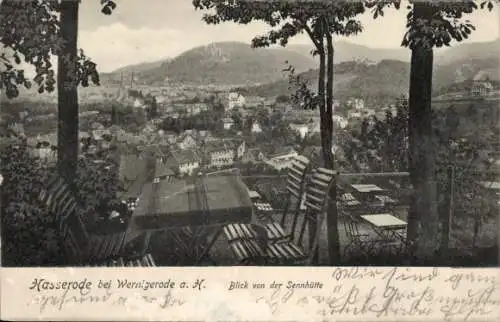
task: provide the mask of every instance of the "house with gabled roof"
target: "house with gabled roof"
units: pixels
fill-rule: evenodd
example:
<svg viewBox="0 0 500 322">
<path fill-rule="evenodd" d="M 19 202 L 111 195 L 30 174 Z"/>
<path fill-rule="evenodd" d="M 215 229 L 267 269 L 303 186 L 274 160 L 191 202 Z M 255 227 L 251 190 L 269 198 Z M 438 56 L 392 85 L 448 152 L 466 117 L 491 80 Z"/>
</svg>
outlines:
<svg viewBox="0 0 500 322">
<path fill-rule="evenodd" d="M 287 168 L 290 166 L 294 159 L 298 154 L 296 150 L 292 147 L 279 147 L 265 162 L 272 167 L 277 170 L 282 170 Z"/>
<path fill-rule="evenodd" d="M 227 117 L 223 119 L 224 129 L 227 130 L 231 129 L 232 128 L 234 124 L 234 120 L 231 118 L 229 117 Z"/>
<path fill-rule="evenodd" d="M 198 142 L 195 134 L 191 133 L 185 133 L 181 138 L 178 144 L 179 148 L 183 150 L 186 150 L 195 148 L 198 144 Z"/>
<path fill-rule="evenodd" d="M 153 183 L 157 183 L 163 180 L 171 180 L 174 176 L 175 174 L 173 170 L 166 164 L 159 159 L 156 159 L 155 165 L 155 169 L 153 177 Z"/>
<path fill-rule="evenodd" d="M 260 148 L 249 148 L 251 149 L 247 149 L 241 160 L 244 163 L 259 163 L 263 161 L 265 159 L 265 155 L 263 153 Z"/>
<path fill-rule="evenodd" d="M 232 141 L 215 141 L 211 142 L 206 142 L 204 147 L 205 157 L 205 164 L 210 167 L 218 167 L 229 166 L 233 165 L 235 160 L 236 154 L 236 150 L 234 145 Z"/>
<path fill-rule="evenodd" d="M 228 109 L 230 109 L 230 110 L 236 107 L 241 107 L 245 105 L 245 97 L 242 95 L 236 92 L 230 92 L 228 96 Z"/>
<path fill-rule="evenodd" d="M 196 151 L 192 150 L 175 150 L 170 152 L 170 157 L 166 160 L 165 164 L 169 167 L 175 169 L 181 175 L 191 175 L 194 171 L 200 167 L 201 161 L 201 157 Z"/>
<path fill-rule="evenodd" d="M 244 155 L 246 151 L 246 143 L 243 139 L 233 138 L 231 139 L 225 139 L 222 141 L 226 143 L 224 144 L 230 145 L 235 151 L 235 158 L 237 159 L 241 159 Z"/>
<path fill-rule="evenodd" d="M 263 131 L 261 126 L 259 122 L 255 121 L 254 121 L 251 128 L 251 132 L 254 133 L 261 133 Z"/>
<path fill-rule="evenodd" d="M 499 76 L 498 75 L 498 69 L 486 69 L 480 71 L 474 76 L 471 91 L 472 96 L 476 97 L 480 97 L 487 96 L 492 92 L 494 88 L 493 89 L 492 81 L 498 81 Z"/>
<path fill-rule="evenodd" d="M 308 128 L 307 124 L 299 123 L 290 123 L 289 127 L 294 131 L 299 134 L 301 138 L 305 138 L 309 131 L 309 126 Z"/>
</svg>

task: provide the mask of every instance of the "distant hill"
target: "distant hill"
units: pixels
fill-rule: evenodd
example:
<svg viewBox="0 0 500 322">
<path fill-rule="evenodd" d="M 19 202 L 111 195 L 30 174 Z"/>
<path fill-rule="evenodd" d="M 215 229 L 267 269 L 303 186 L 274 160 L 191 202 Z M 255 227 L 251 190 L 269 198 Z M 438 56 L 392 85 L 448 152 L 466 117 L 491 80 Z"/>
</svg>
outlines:
<svg viewBox="0 0 500 322">
<path fill-rule="evenodd" d="M 482 42 L 458 44 L 437 54 L 435 60 L 433 86 L 435 90 L 441 94 L 454 90 L 455 84 L 465 84 L 472 80 L 480 71 L 493 71 L 492 74 L 500 75 L 500 39 L 489 42 Z M 497 75 L 496 80 L 499 80 Z"/>
<path fill-rule="evenodd" d="M 492 71 L 491 74 L 495 74 L 495 69 L 497 75 L 496 79 L 490 79 L 493 80 L 498 80 L 498 75 L 500 75 L 500 52 L 496 58 L 486 58 L 484 59 L 474 58 L 451 62 L 451 63 L 444 65 L 437 65 L 434 69 L 434 75 L 433 86 L 435 90 L 441 93 L 447 92 L 449 88 L 454 86 L 452 85 L 470 81 L 481 71 Z"/>
<path fill-rule="evenodd" d="M 317 65 L 313 58 L 285 48 L 252 49 L 249 44 L 237 42 L 220 42 L 191 49 L 168 61 L 153 63 L 142 70 L 137 69 L 134 74 L 139 82 L 147 84 L 160 84 L 166 82 L 176 82 L 194 84 L 253 84 L 264 83 L 283 78 L 282 69 L 286 67 L 285 61 L 293 64 L 298 71 L 305 71 Z M 109 79 L 116 79 L 121 73 L 121 69 L 105 76 Z M 135 67 L 126 67 L 127 71 Z"/>
<path fill-rule="evenodd" d="M 142 73 L 159 68 L 165 63 L 168 63 L 172 59 L 163 59 L 163 60 L 151 62 L 147 62 L 131 65 L 126 66 L 113 71 L 112 73 L 103 74 L 104 78 L 110 80 L 117 82 L 121 81 L 121 77 L 123 74 L 124 82 L 129 82 L 132 74 L 136 75 L 140 75 Z"/>
<path fill-rule="evenodd" d="M 238 42 L 220 42 L 191 49 L 179 55 L 175 58 L 123 67 L 111 73 L 100 75 L 104 83 L 111 82 L 116 83 L 120 81 L 122 72 L 125 82 L 129 82 L 133 70 L 136 82 L 148 85 L 161 85 L 167 83 L 203 84 L 252 86 L 260 84 L 274 83 L 273 86 L 284 87 L 278 81 L 285 79 L 286 75 L 282 72 L 286 60 L 295 67 L 297 72 L 305 72 L 318 66 L 316 59 L 311 56 L 312 45 L 289 45 L 285 47 L 258 49 L 252 49 L 249 44 Z M 498 58 L 500 54 L 500 39 L 493 42 L 457 44 L 445 50 L 439 50 L 435 52 L 434 88 L 440 89 L 456 82 L 461 82 L 469 78 L 479 70 L 498 66 Z M 338 41 L 335 45 L 335 62 L 338 64 L 355 61 L 359 65 L 373 66 L 383 61 L 390 62 L 409 62 L 411 52 L 406 48 L 399 48 L 389 49 L 373 48 L 344 41 Z M 389 65 L 381 65 L 379 72 L 384 73 L 386 69 L 396 72 L 401 68 L 389 63 Z M 396 74 L 394 78 L 388 77 L 387 81 L 399 79 L 402 74 Z M 369 81 L 358 80 L 352 84 L 362 84 Z M 263 91 L 276 91 L 272 88 L 267 89 L 263 85 Z M 366 72 L 377 71 L 371 67 Z M 337 82 L 345 81 L 342 76 Z M 384 82 L 376 85 L 384 87 Z M 339 91 L 344 92 L 341 85 Z M 373 77 L 369 75 L 359 75 Z"/>
<path fill-rule="evenodd" d="M 335 48 L 335 62 L 339 63 L 343 62 L 359 60 L 365 60 L 373 62 L 379 62 L 382 60 L 389 60 L 410 61 L 410 51 L 406 48 L 398 47 L 400 48 L 391 48 L 387 49 L 383 48 L 373 48 L 344 41 L 339 41 L 334 44 Z M 295 51 L 304 55 L 311 55 L 311 50 L 313 49 L 313 45 L 289 45 L 285 48 Z"/>
<path fill-rule="evenodd" d="M 348 61 L 363 60 L 374 62 L 379 62 L 383 60 L 397 60 L 406 62 L 410 62 L 411 53 L 409 49 L 404 47 L 388 48 L 372 48 L 367 46 L 351 43 L 347 41 L 339 41 L 334 44 L 335 48 L 335 62 L 339 63 Z M 435 52 L 435 65 L 443 65 L 470 60 L 498 59 L 500 55 L 500 38 L 496 40 L 488 42 L 483 42 L 461 43 L 455 44 L 451 47 L 441 50 Z M 295 51 L 304 55 L 311 55 L 312 45 L 289 45 L 285 48 Z"/>
<path fill-rule="evenodd" d="M 383 55 L 395 57 L 402 57 L 404 52 L 396 50 L 389 50 L 382 52 L 362 46 L 350 44 L 346 42 L 338 42 L 336 46 L 334 85 L 335 95 L 338 100 L 349 97 L 360 97 L 374 101 L 384 101 L 408 92 L 410 65 L 406 59 L 382 59 L 376 64 L 369 64 L 358 59 L 356 63 L 346 63 L 343 59 L 349 60 L 357 50 L 359 57 L 365 57 L 372 61 L 377 61 L 377 57 Z M 490 42 L 459 44 L 442 51 L 436 52 L 433 74 L 433 87 L 435 95 L 439 95 L 456 90 L 456 84 L 466 84 L 470 81 L 480 72 L 494 73 L 495 69 L 500 76 L 500 40 Z M 282 80 L 269 84 L 247 88 L 248 93 L 270 97 L 291 93 L 287 80 Z M 316 89 L 317 75 L 317 69 L 302 74 L 303 78 L 308 80 L 312 89 Z M 295 50 L 305 52 L 306 45 L 298 45 L 289 47 Z M 405 52 L 410 53 L 407 49 L 401 48 Z M 342 57 L 342 51 L 348 54 Z"/>
<path fill-rule="evenodd" d="M 456 44 L 436 55 L 435 62 L 436 64 L 443 65 L 463 62 L 469 60 L 473 61 L 484 60 L 499 59 L 500 55 L 500 38 L 496 40 L 488 42 L 482 42 L 462 43 Z"/>
<path fill-rule="evenodd" d="M 341 100 L 353 97 L 359 97 L 372 102 L 386 102 L 407 93 L 409 86 L 410 63 L 393 60 L 383 60 L 377 64 L 368 64 L 360 62 L 346 62 L 335 65 L 334 86 L 334 92 L 335 98 Z M 282 80 L 269 84 L 245 88 L 241 90 L 248 95 L 255 95 L 267 97 L 275 97 L 282 94 L 291 94 L 293 90 L 289 85 L 288 80 Z M 316 69 L 300 74 L 303 80 L 307 81 L 312 90 L 316 90 L 317 84 L 318 70 Z"/>
<path fill-rule="evenodd" d="M 402 95 L 408 95 L 410 70 L 410 63 L 393 60 L 383 60 L 377 64 L 346 62 L 335 65 L 334 84 L 334 97 L 341 100 L 353 97 L 359 97 L 373 103 L 387 103 L 393 101 L 395 97 Z M 500 73 L 500 63 L 498 59 L 478 59 L 459 61 L 444 65 L 438 65 L 434 67 L 433 80 L 433 87 L 435 95 L 457 90 L 455 85 L 471 80 L 481 71 L 490 72 L 497 69 Z M 288 80 L 286 79 L 267 84 L 242 89 L 245 94 L 269 97 L 275 97 L 283 94 L 288 95 L 292 93 Z M 299 75 L 309 83 L 311 89 L 316 91 L 317 85 L 318 70 L 314 69 Z"/>
</svg>

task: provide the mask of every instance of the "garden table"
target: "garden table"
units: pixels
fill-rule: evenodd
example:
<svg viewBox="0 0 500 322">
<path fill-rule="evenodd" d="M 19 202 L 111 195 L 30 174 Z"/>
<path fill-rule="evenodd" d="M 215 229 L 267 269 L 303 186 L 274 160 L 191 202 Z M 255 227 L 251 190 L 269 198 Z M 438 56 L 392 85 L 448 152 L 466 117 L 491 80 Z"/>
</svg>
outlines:
<svg viewBox="0 0 500 322">
<path fill-rule="evenodd" d="M 388 213 L 382 214 L 373 214 L 361 215 L 360 217 L 371 224 L 373 226 L 379 229 L 388 230 L 398 230 L 406 228 L 407 224 L 406 222 Z"/>
<path fill-rule="evenodd" d="M 351 186 L 355 191 L 359 198 L 362 203 L 363 204 L 373 208 L 373 207 L 378 208 L 383 207 L 385 204 L 381 198 L 387 198 L 386 196 L 382 196 L 381 193 L 387 191 L 374 184 L 352 184 Z"/>
<path fill-rule="evenodd" d="M 360 217 L 371 225 L 374 229 L 382 238 L 381 242 L 386 244 L 389 246 L 396 244 L 400 245 L 402 243 L 404 244 L 406 241 L 401 238 L 404 234 L 399 233 L 403 230 L 406 230 L 407 226 L 407 222 L 398 218 L 391 214 L 387 213 L 381 214 L 373 214 L 361 215 Z"/>
<path fill-rule="evenodd" d="M 352 184 L 351 187 L 357 191 L 361 193 L 367 193 L 380 192 L 385 190 L 373 184 Z"/>
<path fill-rule="evenodd" d="M 132 219 L 135 230 L 145 231 L 149 238 L 152 231 L 166 231 L 171 234 L 178 245 L 186 254 L 186 258 L 194 263 L 198 263 L 206 257 L 220 235 L 224 226 L 233 223 L 251 223 L 253 215 L 252 204 L 246 186 L 239 175 L 223 175 L 219 176 L 202 176 L 172 181 L 161 181 L 157 183 L 149 183 L 144 186 L 141 192 L 140 201 L 135 210 Z"/>
</svg>

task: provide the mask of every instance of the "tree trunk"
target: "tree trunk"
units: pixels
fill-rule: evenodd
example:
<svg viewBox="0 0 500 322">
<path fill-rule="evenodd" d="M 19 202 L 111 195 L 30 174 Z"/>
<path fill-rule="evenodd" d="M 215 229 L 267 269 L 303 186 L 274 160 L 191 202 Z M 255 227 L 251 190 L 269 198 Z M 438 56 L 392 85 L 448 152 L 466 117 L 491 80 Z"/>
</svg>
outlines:
<svg viewBox="0 0 500 322">
<path fill-rule="evenodd" d="M 325 90 L 326 54 L 323 45 L 323 40 L 321 40 L 322 44 L 322 48 L 319 51 L 320 64 L 319 68 L 318 87 L 318 100 L 320 115 L 320 126 L 321 142 L 322 150 L 324 161 L 324 167 L 332 169 L 333 163 L 331 152 L 331 132 L 328 132 L 327 124 L 328 122 L 326 113 Z"/>
<path fill-rule="evenodd" d="M 437 210 L 436 197 L 435 162 L 433 148 L 431 98 L 433 63 L 433 49 L 419 46 L 412 49 L 411 58 L 410 86 L 409 95 L 409 164 L 410 177 L 414 190 L 412 195 L 408 219 L 408 231 L 409 249 L 411 258 L 416 264 L 436 256 L 436 249 L 439 244 L 439 218 Z M 432 16 L 432 7 L 425 3 L 414 3 L 414 19 L 425 18 Z"/>
<path fill-rule="evenodd" d="M 454 189 L 455 191 L 454 182 L 455 170 L 453 166 L 449 166 L 447 170 L 447 178 L 445 187 L 441 187 L 440 191 L 445 194 L 444 197 L 444 204 L 441 208 L 442 216 L 442 237 L 440 247 L 440 254 L 445 258 L 448 253 L 452 219 L 454 211 Z"/>
<path fill-rule="evenodd" d="M 327 64 L 326 97 L 326 106 L 324 120 L 327 134 L 329 139 L 328 144 L 330 148 L 329 151 L 330 156 L 329 159 L 329 163 L 325 164 L 325 168 L 334 169 L 334 157 L 332 152 L 333 142 L 333 86 L 334 64 L 334 50 L 332 40 L 332 35 L 328 32 L 326 33 L 327 45 Z"/>
<path fill-rule="evenodd" d="M 320 120 L 321 142 L 323 152 L 324 162 L 324 166 L 329 169 L 333 169 L 332 141 L 332 136 L 333 124 L 331 107 L 326 106 L 329 104 L 326 102 L 325 87 L 326 57 L 326 53 L 324 50 L 320 55 L 320 64 L 318 84 L 318 96 L 320 112 Z"/>
<path fill-rule="evenodd" d="M 327 104 L 324 118 L 326 125 L 326 127 L 330 141 L 326 144 L 330 147 L 329 152 L 331 156 L 331 164 L 325 164 L 326 168 L 334 169 L 334 156 L 332 151 L 333 131 L 333 94 L 334 60 L 334 50 L 332 36 L 329 32 L 326 33 L 327 45 L 327 73 L 326 104 Z M 326 222 L 327 228 L 327 234 L 329 257 L 329 265 L 338 265 L 340 261 L 340 244 L 338 230 L 338 214 L 336 202 L 336 181 L 332 186 L 330 191 L 327 212 L 327 218 Z"/>
<path fill-rule="evenodd" d="M 327 165 L 332 163 L 331 154 L 331 144 L 328 142 L 331 142 L 326 125 L 325 114 L 325 88 L 326 56 L 323 39 L 317 41 L 322 43 L 318 49 L 320 61 L 318 81 L 318 95 L 317 93 L 320 116 L 320 131 L 322 151 L 325 164 L 325 167 L 329 168 Z M 319 249 L 313 250 L 316 253 L 312 255 L 312 264 L 314 265 L 318 263 L 319 259 Z M 310 222 L 308 234 L 309 232 L 310 238 L 317 228 L 317 223 Z"/>
<path fill-rule="evenodd" d="M 65 177 L 68 182 L 72 182 L 76 174 L 79 147 L 78 140 L 78 132 L 79 128 L 78 115 L 78 99 L 76 74 L 77 60 L 78 11 L 79 7 L 79 1 L 67 0 L 62 0 L 60 6 L 60 31 L 64 44 L 58 58 L 58 73 L 57 77 L 58 99 L 58 168 L 60 173 Z"/>
</svg>

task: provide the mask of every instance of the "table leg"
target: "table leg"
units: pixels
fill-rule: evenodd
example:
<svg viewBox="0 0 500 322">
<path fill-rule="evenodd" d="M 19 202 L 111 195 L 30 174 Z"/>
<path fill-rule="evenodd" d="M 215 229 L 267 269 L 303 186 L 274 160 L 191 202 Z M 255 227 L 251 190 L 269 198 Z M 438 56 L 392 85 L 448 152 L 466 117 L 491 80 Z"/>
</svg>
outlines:
<svg viewBox="0 0 500 322">
<path fill-rule="evenodd" d="M 207 228 L 203 227 L 198 227 L 193 230 L 192 228 L 191 231 L 192 236 L 190 245 L 191 249 L 193 252 L 192 257 L 196 259 L 195 261 L 197 262 L 200 255 L 199 254 L 204 244 L 206 244 L 206 240 L 208 237 L 209 233 Z"/>
<path fill-rule="evenodd" d="M 177 231 L 172 231 L 172 235 L 175 242 L 180 249 L 182 254 L 178 254 L 181 259 L 181 264 L 188 265 L 196 265 L 209 256 L 209 252 L 223 231 L 223 227 L 218 227 L 211 238 L 209 229 L 205 228 L 193 230 L 194 229 L 184 229 Z"/>
<path fill-rule="evenodd" d="M 215 232 L 211 239 L 209 240 L 207 244 L 204 248 L 202 246 L 202 250 L 201 253 L 197 259 L 196 264 L 199 264 L 204 258 L 208 256 L 211 249 L 215 243 L 217 241 L 223 230 L 223 227 L 217 227 Z"/>
<path fill-rule="evenodd" d="M 384 247 L 388 247 L 390 252 L 394 254 L 395 255 L 399 255 L 403 250 L 404 252 L 404 247 L 405 241 L 403 241 L 401 237 L 397 232 L 397 231 L 390 229 L 377 229 L 377 231 L 382 238 L 383 238 L 384 244 L 381 245 Z"/>
<path fill-rule="evenodd" d="M 189 251 L 189 247 L 186 242 L 182 235 L 181 236 L 182 231 L 179 231 L 173 230 L 171 233 L 174 241 L 181 250 L 181 252 L 184 254 L 177 254 L 180 255 L 184 255 Z"/>
<path fill-rule="evenodd" d="M 151 237 L 151 231 L 147 231 L 144 235 L 142 242 L 141 248 L 140 250 L 140 254 L 144 254 L 148 251 L 150 243 Z"/>
</svg>

